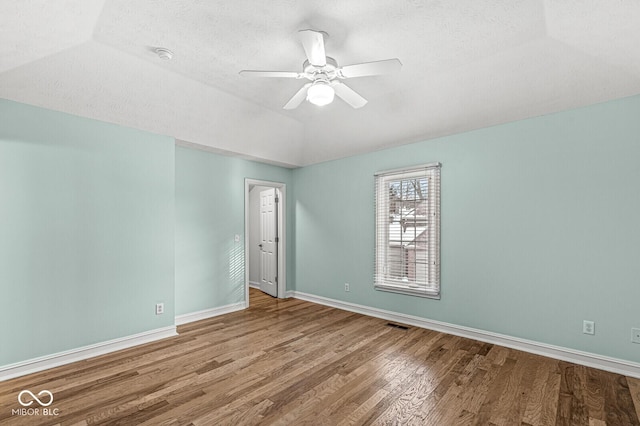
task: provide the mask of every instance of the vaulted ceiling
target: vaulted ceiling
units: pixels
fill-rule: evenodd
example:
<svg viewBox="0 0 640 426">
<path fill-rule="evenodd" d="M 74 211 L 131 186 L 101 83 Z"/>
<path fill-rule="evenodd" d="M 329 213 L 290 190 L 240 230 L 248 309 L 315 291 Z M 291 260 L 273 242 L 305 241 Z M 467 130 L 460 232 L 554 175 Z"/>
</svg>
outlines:
<svg viewBox="0 0 640 426">
<path fill-rule="evenodd" d="M 640 2 L 633 0 L 351 0 L 299 1 L 289 0 L 189 1 L 113 0 L 8 0 L 0 2 L 0 97 L 175 137 L 180 143 L 288 166 L 299 166 L 568 109 L 640 93 Z M 349 79 L 347 84 L 370 101 L 365 107 L 355 110 L 339 99 L 324 108 L 305 103 L 290 112 L 281 108 L 304 83 L 295 79 L 250 79 L 237 74 L 242 69 L 301 71 L 305 55 L 296 32 L 308 28 L 327 32 L 326 51 L 342 65 L 399 57 L 404 66 L 398 74 Z M 164 46 L 175 53 L 171 61 L 160 60 L 153 49 Z"/>
</svg>

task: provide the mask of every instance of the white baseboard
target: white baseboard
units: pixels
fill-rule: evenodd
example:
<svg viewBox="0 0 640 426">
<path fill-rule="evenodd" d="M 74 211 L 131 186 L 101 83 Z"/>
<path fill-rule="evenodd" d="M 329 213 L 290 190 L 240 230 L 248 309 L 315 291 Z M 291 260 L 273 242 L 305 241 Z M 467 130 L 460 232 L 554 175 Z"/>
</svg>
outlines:
<svg viewBox="0 0 640 426">
<path fill-rule="evenodd" d="M 640 363 L 614 358 L 567 348 L 524 339 L 453 324 L 423 318 L 419 317 L 346 302 L 305 293 L 293 290 L 292 296 L 299 299 L 361 314 L 459 336 L 544 356 L 632 377 L 640 378 Z"/>
<path fill-rule="evenodd" d="M 257 289 L 261 289 L 260 283 L 258 282 L 253 281 L 249 281 L 249 287 L 255 288 Z"/>
<path fill-rule="evenodd" d="M 40 357 L 4 366 L 0 366 L 0 381 L 2 381 L 36 372 L 102 355 L 124 349 L 178 335 L 177 334 L 175 325 L 148 331 L 70 350 Z"/>
<path fill-rule="evenodd" d="M 287 290 L 285 294 L 285 298 L 292 298 L 296 297 L 296 292 L 292 290 Z"/>
<path fill-rule="evenodd" d="M 176 316 L 175 321 L 176 325 L 183 325 L 188 323 L 205 319 L 241 310 L 246 308 L 246 302 L 239 302 L 237 303 L 223 306 L 205 310 L 198 311 L 186 314 Z"/>
</svg>

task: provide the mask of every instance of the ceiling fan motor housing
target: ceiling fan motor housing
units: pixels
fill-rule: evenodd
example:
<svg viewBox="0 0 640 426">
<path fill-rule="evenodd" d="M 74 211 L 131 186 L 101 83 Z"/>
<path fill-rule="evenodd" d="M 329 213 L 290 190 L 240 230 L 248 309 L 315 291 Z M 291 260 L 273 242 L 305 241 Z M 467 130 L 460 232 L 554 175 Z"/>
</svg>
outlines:
<svg viewBox="0 0 640 426">
<path fill-rule="evenodd" d="M 338 66 L 336 60 L 330 57 L 326 57 L 326 63 L 323 67 L 319 67 L 312 65 L 307 59 L 303 64 L 303 72 L 308 79 L 312 81 L 321 80 L 325 80 L 330 81 L 338 77 L 338 73 L 337 70 Z"/>
</svg>

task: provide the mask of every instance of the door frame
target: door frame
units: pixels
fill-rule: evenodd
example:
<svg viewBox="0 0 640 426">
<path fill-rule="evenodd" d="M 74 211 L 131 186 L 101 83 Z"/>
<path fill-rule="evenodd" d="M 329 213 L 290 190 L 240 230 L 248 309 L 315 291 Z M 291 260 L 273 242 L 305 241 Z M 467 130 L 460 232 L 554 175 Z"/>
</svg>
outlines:
<svg viewBox="0 0 640 426">
<path fill-rule="evenodd" d="M 245 215 L 244 235 L 245 267 L 245 306 L 249 307 L 249 273 L 250 269 L 249 230 L 249 220 L 250 208 L 249 193 L 252 188 L 256 186 L 262 186 L 276 188 L 279 194 L 279 202 L 277 208 L 278 220 L 277 229 L 278 227 L 279 238 L 277 247 L 278 251 L 278 263 L 277 267 L 278 285 L 277 283 L 278 298 L 286 298 L 286 195 L 286 184 L 279 182 L 245 178 L 245 207 L 244 211 Z"/>
</svg>

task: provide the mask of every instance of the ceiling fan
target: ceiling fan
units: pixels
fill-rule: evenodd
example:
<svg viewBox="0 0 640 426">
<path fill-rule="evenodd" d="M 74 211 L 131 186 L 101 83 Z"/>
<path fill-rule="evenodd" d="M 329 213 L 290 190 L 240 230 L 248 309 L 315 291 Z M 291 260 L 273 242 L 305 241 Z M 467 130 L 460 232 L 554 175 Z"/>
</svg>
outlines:
<svg viewBox="0 0 640 426">
<path fill-rule="evenodd" d="M 310 80 L 282 107 L 287 110 L 297 108 L 305 99 L 316 105 L 321 106 L 331 103 L 336 95 L 354 108 L 361 108 L 367 103 L 366 99 L 340 81 L 344 79 L 393 73 L 399 71 L 402 65 L 398 58 L 362 63 L 339 67 L 335 59 L 325 55 L 324 37 L 327 33 L 311 30 L 300 30 L 299 37 L 307 57 L 303 64 L 303 72 L 283 71 L 267 71 L 245 70 L 239 72 L 244 76 L 306 79 Z"/>
</svg>

